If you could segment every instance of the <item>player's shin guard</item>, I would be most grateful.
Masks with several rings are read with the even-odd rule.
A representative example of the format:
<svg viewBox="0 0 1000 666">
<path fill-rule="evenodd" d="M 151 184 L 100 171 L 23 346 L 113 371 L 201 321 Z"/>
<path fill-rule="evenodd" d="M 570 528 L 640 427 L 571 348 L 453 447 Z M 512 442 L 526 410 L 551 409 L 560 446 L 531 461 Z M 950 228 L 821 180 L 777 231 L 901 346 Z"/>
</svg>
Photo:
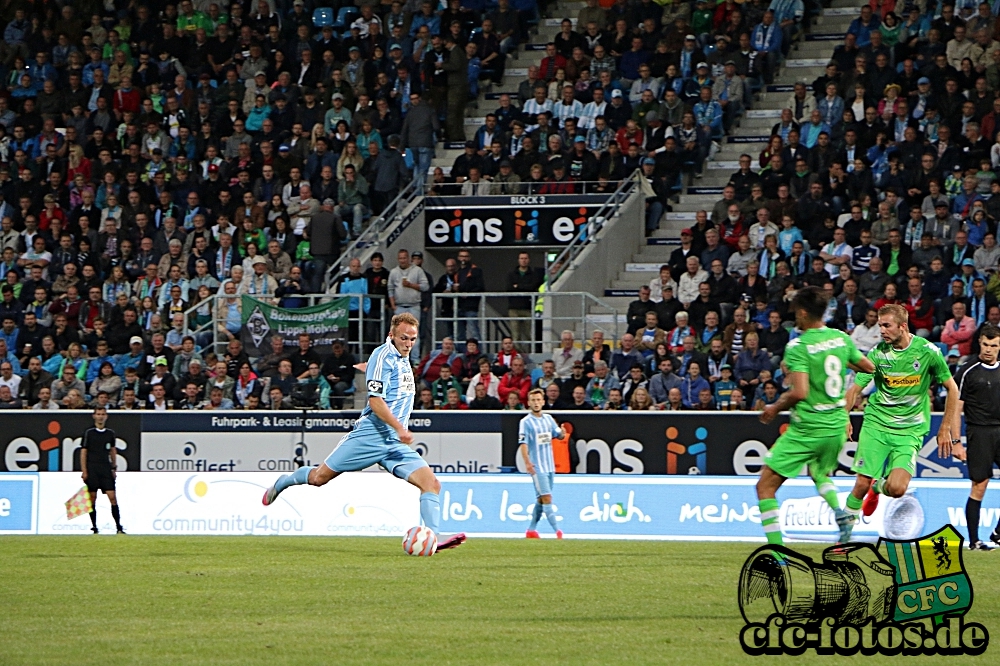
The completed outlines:
<svg viewBox="0 0 1000 666">
<path fill-rule="evenodd" d="M 827 502 L 831 509 L 835 510 L 840 509 L 836 488 L 830 479 L 826 476 L 812 476 L 819 495 Z"/>
<path fill-rule="evenodd" d="M 979 541 L 978 531 L 980 520 L 981 500 L 976 500 L 969 496 L 965 509 L 965 513 L 967 521 L 969 541 L 970 544 L 974 544 Z"/>
<path fill-rule="evenodd" d="M 422 520 L 425 526 L 431 529 L 435 534 L 439 534 L 439 529 L 441 510 L 439 496 L 437 493 L 425 492 L 420 495 L 420 511 Z"/>
<path fill-rule="evenodd" d="M 308 484 L 309 473 L 316 467 L 310 466 L 301 467 L 291 474 L 280 477 L 275 484 L 275 488 L 279 493 L 291 486 L 298 485 Z"/>
<path fill-rule="evenodd" d="M 544 513 L 548 521 L 554 530 L 558 531 L 556 515 L 553 505 L 550 503 L 548 504 L 543 504 L 542 507 Z"/>
<path fill-rule="evenodd" d="M 759 509 L 761 521 L 768 543 L 774 545 L 783 545 L 779 521 L 779 506 L 778 502 L 775 498 L 759 499 Z"/>
<path fill-rule="evenodd" d="M 538 501 L 535 503 L 531 520 L 528 530 L 533 531 L 537 529 L 537 525 L 543 514 L 543 505 Z"/>
</svg>

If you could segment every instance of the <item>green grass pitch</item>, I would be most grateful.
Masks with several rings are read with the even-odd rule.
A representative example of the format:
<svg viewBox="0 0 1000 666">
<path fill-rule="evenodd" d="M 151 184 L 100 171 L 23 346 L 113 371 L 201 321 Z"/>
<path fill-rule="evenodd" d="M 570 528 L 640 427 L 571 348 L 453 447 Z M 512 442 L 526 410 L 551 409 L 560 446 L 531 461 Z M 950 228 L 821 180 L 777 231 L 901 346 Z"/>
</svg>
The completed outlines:
<svg viewBox="0 0 1000 666">
<path fill-rule="evenodd" d="M 738 664 L 753 661 L 739 650 L 738 633 L 742 624 L 736 601 L 736 582 L 741 565 L 755 544 L 472 539 L 459 549 L 427 559 L 404 556 L 397 539 L 320 538 L 108 537 L 3 537 L 0 546 L 0 664 L 426 664 Z M 983 623 L 994 635 L 995 645 L 979 658 L 961 657 L 962 663 L 994 663 L 1000 646 L 999 553 L 964 554 L 976 593 L 969 619 Z M 861 660 L 808 654 L 792 659 L 804 663 L 841 663 Z M 818 559 L 820 546 L 805 546 L 799 549 Z"/>
</svg>

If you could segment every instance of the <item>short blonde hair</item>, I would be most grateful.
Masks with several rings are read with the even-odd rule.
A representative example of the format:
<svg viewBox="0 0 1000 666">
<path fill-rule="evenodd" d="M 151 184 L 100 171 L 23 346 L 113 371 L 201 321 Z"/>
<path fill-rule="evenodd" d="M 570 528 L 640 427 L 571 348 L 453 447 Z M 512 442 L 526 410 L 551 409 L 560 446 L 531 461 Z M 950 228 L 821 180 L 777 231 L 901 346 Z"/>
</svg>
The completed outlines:
<svg viewBox="0 0 1000 666">
<path fill-rule="evenodd" d="M 908 323 L 908 314 L 906 309 L 902 305 L 894 304 L 887 304 L 878 309 L 878 313 L 879 317 L 886 316 L 891 316 L 898 325 L 903 325 Z"/>
<path fill-rule="evenodd" d="M 415 316 L 407 312 L 394 315 L 391 321 L 391 329 L 394 330 L 401 324 L 408 324 L 419 328 L 419 321 Z"/>
</svg>

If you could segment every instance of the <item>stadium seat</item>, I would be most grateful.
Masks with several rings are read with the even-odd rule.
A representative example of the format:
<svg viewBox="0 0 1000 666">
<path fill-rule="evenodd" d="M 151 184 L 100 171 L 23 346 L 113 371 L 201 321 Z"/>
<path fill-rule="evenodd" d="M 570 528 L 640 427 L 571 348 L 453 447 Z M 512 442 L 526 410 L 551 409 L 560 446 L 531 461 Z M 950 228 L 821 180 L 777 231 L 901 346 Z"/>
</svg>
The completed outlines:
<svg viewBox="0 0 1000 666">
<path fill-rule="evenodd" d="M 314 10 L 313 15 L 313 23 L 315 27 L 320 28 L 333 25 L 334 17 L 332 8 L 328 7 L 321 7 Z"/>
<path fill-rule="evenodd" d="M 543 369 L 539 367 L 534 367 L 536 368 L 532 369 L 530 374 L 532 386 L 538 381 L 538 379 L 542 377 L 544 373 Z"/>
<path fill-rule="evenodd" d="M 342 7 L 338 12 L 336 21 L 331 25 L 336 29 L 342 30 L 360 15 L 356 7 Z"/>
</svg>

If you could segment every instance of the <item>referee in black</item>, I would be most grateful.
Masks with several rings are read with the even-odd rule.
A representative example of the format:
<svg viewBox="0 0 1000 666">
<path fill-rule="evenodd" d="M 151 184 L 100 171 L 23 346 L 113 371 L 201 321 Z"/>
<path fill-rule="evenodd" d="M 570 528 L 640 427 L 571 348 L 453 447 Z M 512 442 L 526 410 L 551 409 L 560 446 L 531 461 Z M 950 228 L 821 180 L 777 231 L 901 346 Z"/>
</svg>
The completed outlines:
<svg viewBox="0 0 1000 666">
<path fill-rule="evenodd" d="M 990 546 L 979 540 L 978 532 L 981 504 L 995 463 L 1000 465 L 1000 361 L 1000 329 L 988 323 L 980 332 L 980 351 L 978 359 L 966 363 L 957 372 L 955 378 L 960 390 L 959 410 L 955 413 L 961 414 L 964 405 L 967 447 L 963 450 L 960 443 L 953 446 L 953 456 L 966 460 L 972 487 L 965 511 L 968 529 L 970 550 L 991 550 Z M 991 533 L 990 540 L 1000 545 L 1000 525 Z M 957 425 L 952 432 L 960 432 Z"/>
<path fill-rule="evenodd" d="M 98 491 L 103 491 L 110 501 L 112 514 L 119 534 L 125 533 L 121 525 L 119 509 L 116 498 L 115 486 L 117 464 L 116 433 L 105 426 L 108 416 L 106 407 L 96 407 L 93 413 L 94 427 L 88 429 L 82 436 L 80 460 L 82 472 L 82 478 L 87 487 L 93 507 L 90 516 L 93 534 L 98 534 L 96 504 Z"/>
</svg>

